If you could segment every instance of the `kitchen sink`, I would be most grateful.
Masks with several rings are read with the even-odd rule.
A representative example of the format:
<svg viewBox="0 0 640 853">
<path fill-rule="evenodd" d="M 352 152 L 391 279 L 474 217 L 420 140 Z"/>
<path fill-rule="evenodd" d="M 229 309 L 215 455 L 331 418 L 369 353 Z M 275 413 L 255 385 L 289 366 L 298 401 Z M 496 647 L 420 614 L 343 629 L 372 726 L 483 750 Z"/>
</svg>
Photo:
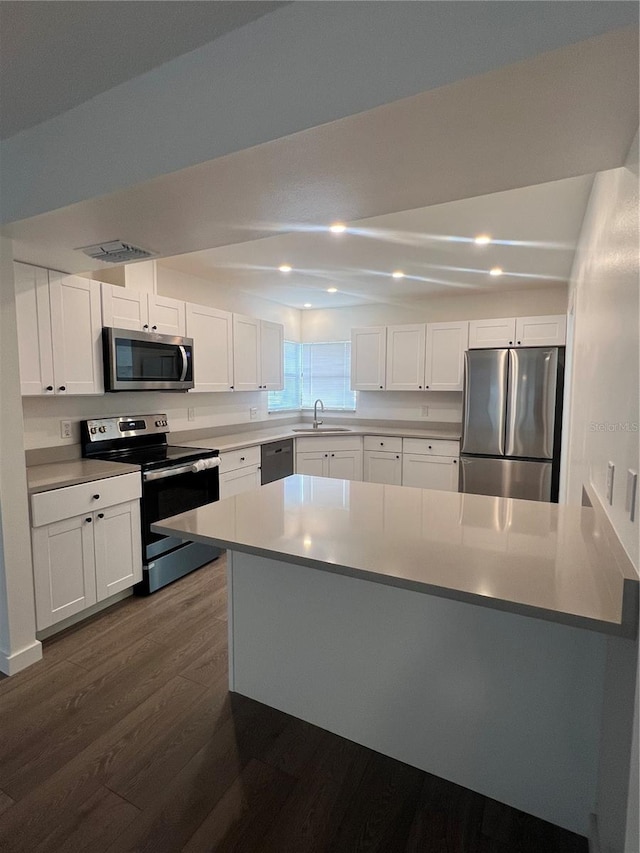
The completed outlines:
<svg viewBox="0 0 640 853">
<path fill-rule="evenodd" d="M 323 433 L 332 433 L 347 432 L 351 431 L 351 428 L 345 427 L 328 427 L 321 426 L 317 428 L 294 428 L 292 431 L 296 433 L 301 433 L 313 435 Z"/>
</svg>

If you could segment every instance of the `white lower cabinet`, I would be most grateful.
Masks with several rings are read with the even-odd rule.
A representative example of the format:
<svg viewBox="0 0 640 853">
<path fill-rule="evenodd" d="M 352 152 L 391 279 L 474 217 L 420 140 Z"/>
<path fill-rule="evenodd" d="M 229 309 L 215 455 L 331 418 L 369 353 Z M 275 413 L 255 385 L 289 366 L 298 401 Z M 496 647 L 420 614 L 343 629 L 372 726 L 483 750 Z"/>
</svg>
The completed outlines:
<svg viewBox="0 0 640 853">
<path fill-rule="evenodd" d="M 76 614 L 116 593 L 131 587 L 142 579 L 140 516 L 140 474 L 130 474 L 32 495 L 32 543 L 37 629 L 41 630 Z"/>
<path fill-rule="evenodd" d="M 364 467 L 363 472 L 365 481 L 394 485 L 401 485 L 402 479 L 402 437 L 393 436 L 364 436 Z"/>
<path fill-rule="evenodd" d="M 447 491 L 458 491 L 459 467 L 458 455 L 459 451 L 459 442 L 450 440 L 404 439 L 403 444 L 402 479 L 402 485 L 428 489 Z"/>
<path fill-rule="evenodd" d="M 220 453 L 220 473 L 219 477 L 220 499 L 230 497 L 248 491 L 261 485 L 260 446 L 257 445 Z"/>
<path fill-rule="evenodd" d="M 296 473 L 356 481 L 361 481 L 363 477 L 363 463 L 362 440 L 360 436 L 346 436 L 342 437 L 308 437 L 296 439 Z"/>
</svg>

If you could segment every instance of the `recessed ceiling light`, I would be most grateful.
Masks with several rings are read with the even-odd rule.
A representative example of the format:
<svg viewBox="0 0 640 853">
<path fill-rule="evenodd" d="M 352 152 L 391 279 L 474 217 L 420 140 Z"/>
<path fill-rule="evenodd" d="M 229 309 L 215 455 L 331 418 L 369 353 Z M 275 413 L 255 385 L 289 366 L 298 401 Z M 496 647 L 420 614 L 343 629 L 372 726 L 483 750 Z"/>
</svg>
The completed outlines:
<svg viewBox="0 0 640 853">
<path fill-rule="evenodd" d="M 340 234 L 346 232 L 346 225 L 340 222 L 336 222 L 331 225 L 329 229 L 332 233 L 336 234 Z"/>
<path fill-rule="evenodd" d="M 327 289 L 327 292 L 332 293 L 338 292 L 336 287 L 331 287 Z"/>
<path fill-rule="evenodd" d="M 285 273 L 291 272 L 292 268 L 290 265 L 286 264 L 281 264 L 278 269 L 282 272 Z"/>
<path fill-rule="evenodd" d="M 478 245 L 486 245 L 491 243 L 491 237 L 486 234 L 480 234 L 474 238 L 474 242 Z"/>
<path fill-rule="evenodd" d="M 397 279 L 401 279 L 405 277 L 405 276 L 404 272 L 397 270 L 392 273 L 392 278 Z"/>
<path fill-rule="evenodd" d="M 313 306 L 312 305 L 311 303 L 304 303 L 303 307 L 305 308 L 309 308 Z"/>
<path fill-rule="evenodd" d="M 499 276 L 503 274 L 503 269 L 499 267 L 493 267 L 488 273 L 492 276 Z"/>
</svg>

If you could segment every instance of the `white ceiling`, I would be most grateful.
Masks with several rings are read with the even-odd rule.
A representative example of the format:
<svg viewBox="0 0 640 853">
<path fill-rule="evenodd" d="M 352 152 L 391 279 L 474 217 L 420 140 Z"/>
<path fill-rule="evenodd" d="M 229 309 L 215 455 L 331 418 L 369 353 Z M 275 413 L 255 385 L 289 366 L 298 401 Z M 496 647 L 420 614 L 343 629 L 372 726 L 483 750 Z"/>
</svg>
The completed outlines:
<svg viewBox="0 0 640 853">
<path fill-rule="evenodd" d="M 3 36 L 0 54 L 0 138 L 5 138 L 61 113 L 121 83 L 205 44 L 270 12 L 285 3 L 244 0 L 229 2 L 203 2 L 199 0 L 164 0 L 160 2 L 133 0 L 94 0 L 87 2 L 72 0 L 34 0 L 1 0 L 0 5 L 0 32 Z"/>
<path fill-rule="evenodd" d="M 563 180 L 351 222 L 346 233 L 335 235 L 323 227 L 304 227 L 289 233 L 164 259 L 162 265 L 220 283 L 297 308 L 343 307 L 376 302 L 406 304 L 425 297 L 440 294 L 496 292 L 567 284 L 577 240 L 592 183 L 592 176 L 582 176 Z M 490 245 L 475 245 L 474 236 L 488 233 L 493 239 Z M 488 271 L 501 266 L 505 274 L 493 278 Z M 288 263 L 293 270 L 283 274 L 277 267 Z M 406 277 L 394 280 L 390 274 L 399 269 Z M 328 287 L 337 287 L 338 293 L 328 293 Z"/>
</svg>

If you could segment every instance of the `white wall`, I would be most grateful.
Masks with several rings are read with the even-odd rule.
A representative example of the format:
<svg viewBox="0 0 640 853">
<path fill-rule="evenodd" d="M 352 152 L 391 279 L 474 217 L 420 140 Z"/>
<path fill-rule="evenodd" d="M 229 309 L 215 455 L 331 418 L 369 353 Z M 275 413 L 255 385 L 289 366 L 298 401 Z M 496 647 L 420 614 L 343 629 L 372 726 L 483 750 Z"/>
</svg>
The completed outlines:
<svg viewBox="0 0 640 853">
<path fill-rule="evenodd" d="M 268 299 L 242 292 L 235 288 L 163 266 L 159 261 L 156 266 L 158 294 L 188 301 L 283 324 L 285 328 L 285 339 L 295 341 L 301 340 L 301 313 L 299 309 L 291 308 Z"/>
<path fill-rule="evenodd" d="M 627 469 L 639 470 L 639 306 L 637 137 L 627 166 L 599 174 L 596 178 L 586 215 L 571 276 L 569 299 L 574 311 L 573 377 L 571 381 L 567 502 L 580 504 L 583 482 L 592 483 L 634 565 L 639 566 L 639 518 L 631 522 L 625 504 Z M 606 501 L 606 473 L 609 460 L 615 464 L 613 505 Z"/>
<path fill-rule="evenodd" d="M 0 361 L 0 672 L 11 675 L 42 657 L 41 644 L 35 639 L 35 614 L 26 481 L 24 465 L 19 463 L 23 456 L 23 429 L 18 371 L 14 284 L 11 242 L 0 236 L 0 343 L 2 354 Z"/>
<path fill-rule="evenodd" d="M 419 323 L 515 316 L 531 316 L 547 314 L 565 314 L 567 309 L 567 289 L 565 285 L 551 288 L 535 289 L 499 293 L 447 295 L 435 296 L 406 305 L 368 305 L 337 309 L 311 309 L 302 311 L 302 341 L 322 341 L 349 340 L 351 327 L 412 323 Z"/>
<path fill-rule="evenodd" d="M 52 119 L 20 133 L 2 143 L 3 179 L 2 221 L 11 222 L 124 188 L 171 172 L 500 67 L 637 22 L 635 3 L 544 3 L 544 15 L 534 3 L 403 3 L 290 3 L 241 28 L 104 93 Z"/>
<path fill-rule="evenodd" d="M 570 421 L 566 428 L 567 448 L 565 455 L 568 503 L 581 503 L 582 483 L 591 482 L 632 562 L 638 567 L 640 519 L 632 522 L 625 508 L 626 473 L 629 468 L 639 471 L 639 359 L 640 355 L 639 300 L 638 139 L 637 135 L 624 167 L 599 174 L 595 180 L 571 275 L 569 299 L 574 316 L 573 376 L 568 396 Z M 614 727 L 621 731 L 617 718 L 625 692 L 636 692 L 632 747 L 614 763 L 608 754 L 603 754 L 597 811 L 603 850 L 636 853 L 640 849 L 639 810 L 640 775 L 638 721 L 640 673 L 636 648 L 626 650 L 629 660 L 621 677 L 610 681 L 604 711 L 604 745 L 610 741 Z M 612 506 L 606 498 L 606 471 L 609 460 L 616 464 Z M 628 776 L 623 765 L 630 758 Z"/>
</svg>

